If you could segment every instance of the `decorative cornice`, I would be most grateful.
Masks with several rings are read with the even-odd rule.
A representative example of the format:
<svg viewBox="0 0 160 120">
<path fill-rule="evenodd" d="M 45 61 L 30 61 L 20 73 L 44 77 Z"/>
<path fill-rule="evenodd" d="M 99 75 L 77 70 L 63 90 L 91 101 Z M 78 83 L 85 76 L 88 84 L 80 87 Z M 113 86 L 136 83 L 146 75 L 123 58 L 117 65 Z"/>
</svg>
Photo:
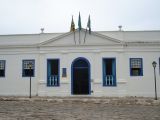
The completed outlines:
<svg viewBox="0 0 160 120">
<path fill-rule="evenodd" d="M 128 46 L 160 46 L 160 42 L 125 42 L 125 45 Z"/>
<path fill-rule="evenodd" d="M 144 47 L 148 46 L 148 47 L 152 46 L 155 47 L 153 46 L 159 47 L 160 45 L 160 41 L 154 41 L 150 42 L 140 41 L 127 42 L 116 39 L 99 33 L 97 32 L 93 32 L 93 30 L 91 34 L 101 38 L 106 39 L 110 41 L 112 41 L 115 43 L 111 44 L 102 44 L 104 43 L 99 44 L 95 44 L 89 43 L 91 44 L 73 45 L 75 44 L 71 45 L 62 44 L 58 45 L 59 44 L 55 45 L 53 44 L 51 45 L 48 43 L 53 42 L 60 39 L 72 34 L 73 34 L 73 32 L 69 32 L 59 35 L 58 36 L 43 42 L 34 44 L 21 44 L 15 45 L 17 44 L 4 45 L 0 45 L 0 49 L 4 49 L 23 48 L 21 49 L 26 48 L 39 48 L 37 49 L 41 48 L 45 48 L 49 47 L 48 48 L 52 47 L 61 48 L 66 47 L 66 48 L 70 47 L 74 47 L 78 48 L 83 47 L 97 47 L 95 46 L 99 47 L 103 46 L 111 48 L 109 47 L 117 47 L 121 46 L 125 48 L 130 46 L 133 47 L 140 46 Z M 86 30 L 82 28 L 82 31 L 85 32 Z M 74 31 L 76 32 L 79 30 L 77 29 Z M 36 35 L 38 35 L 37 33 Z"/>
<path fill-rule="evenodd" d="M 72 34 L 74 32 L 67 32 L 67 33 L 60 35 L 54 38 L 48 40 L 40 43 L 39 46 L 44 46 L 48 43 L 53 42 L 57 40 Z M 100 37 L 104 39 L 106 39 L 114 42 L 118 44 L 124 44 L 123 41 L 113 38 L 100 34 L 96 32 L 92 32 L 91 34 L 96 35 L 94 36 Z M 85 32 L 85 29 L 82 28 L 81 31 Z M 79 30 L 77 29 L 74 31 L 76 32 Z"/>
<path fill-rule="evenodd" d="M 31 44 L 33 45 L 30 44 L 26 45 L 22 44 L 24 45 L 0 45 L 0 49 L 14 48 L 38 48 L 38 45 L 36 44 Z"/>
</svg>

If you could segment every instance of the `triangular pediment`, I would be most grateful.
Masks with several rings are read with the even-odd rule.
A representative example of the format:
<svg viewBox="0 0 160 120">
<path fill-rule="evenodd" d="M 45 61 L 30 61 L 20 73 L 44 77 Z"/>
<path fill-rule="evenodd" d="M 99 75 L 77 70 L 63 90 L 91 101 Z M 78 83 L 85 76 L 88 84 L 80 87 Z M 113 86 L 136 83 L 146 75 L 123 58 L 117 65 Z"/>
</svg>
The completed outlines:
<svg viewBox="0 0 160 120">
<path fill-rule="evenodd" d="M 77 28 L 75 32 L 70 32 L 66 33 L 54 38 L 48 40 L 41 43 L 40 42 L 40 46 L 64 46 L 85 45 L 109 45 L 122 44 L 122 41 L 116 39 L 100 34 L 96 32 L 91 32 L 91 34 L 89 34 L 89 32 L 84 29 L 83 28 L 80 32 Z"/>
</svg>

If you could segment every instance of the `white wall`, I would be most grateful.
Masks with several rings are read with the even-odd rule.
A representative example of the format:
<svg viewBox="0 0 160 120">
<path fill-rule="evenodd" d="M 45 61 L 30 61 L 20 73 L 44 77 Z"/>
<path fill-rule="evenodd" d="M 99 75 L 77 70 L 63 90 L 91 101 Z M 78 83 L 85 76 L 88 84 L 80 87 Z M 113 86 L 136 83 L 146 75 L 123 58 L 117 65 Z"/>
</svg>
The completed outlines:
<svg viewBox="0 0 160 120">
<path fill-rule="evenodd" d="M 42 81 L 45 81 L 40 84 L 39 91 L 40 91 L 39 95 L 54 96 L 70 96 L 71 94 L 71 65 L 74 60 L 75 59 L 79 57 L 83 57 L 87 59 L 90 63 L 91 67 L 91 79 L 93 80 L 91 83 L 91 89 L 94 92 L 90 95 L 93 96 L 137 96 L 154 97 L 154 81 L 152 62 L 155 59 L 158 64 L 159 55 L 159 53 L 151 52 L 150 53 L 146 52 L 137 52 L 139 53 L 133 52 L 83 52 L 76 52 L 70 51 L 70 52 L 54 54 L 54 53 L 47 54 L 43 54 L 43 67 L 45 68 L 42 74 L 43 74 Z M 115 87 L 103 87 L 102 82 L 102 58 L 108 58 L 106 57 L 111 58 L 111 57 L 116 58 L 116 66 L 117 82 L 117 86 Z M 47 72 L 46 74 L 47 59 L 49 58 L 56 58 L 60 59 L 60 87 L 47 87 L 46 84 L 46 80 Z M 143 58 L 143 76 L 130 76 L 129 59 L 132 58 Z M 158 71 L 158 66 L 159 66 L 157 63 L 157 92 L 160 97 L 160 79 Z M 67 68 L 67 76 L 66 78 L 62 78 L 62 68 Z"/>
<path fill-rule="evenodd" d="M 154 75 L 152 63 L 154 61 L 158 62 L 157 63 L 156 71 L 157 83 L 157 91 L 160 97 L 160 81 L 159 66 L 160 68 L 159 61 L 160 56 L 159 52 L 129 52 L 127 53 L 126 54 L 126 59 L 133 58 L 142 58 L 143 60 L 143 76 L 130 76 L 129 69 L 129 63 L 126 67 L 128 68 L 127 77 L 128 80 L 127 85 L 127 95 L 130 96 L 130 95 L 135 96 L 147 96 L 154 97 L 155 92 L 154 85 Z"/>
<path fill-rule="evenodd" d="M 22 77 L 22 60 L 25 59 L 35 59 L 35 77 L 32 77 L 32 94 L 35 95 L 37 94 L 37 65 L 37 55 L 30 54 L 26 54 L 22 55 L 20 54 L 17 54 L 13 55 L 0 55 L 0 59 L 6 60 L 5 77 L 0 77 L 0 95 L 25 95 L 25 96 L 29 95 L 29 77 Z"/>
<path fill-rule="evenodd" d="M 32 95 L 49 96 L 71 96 L 71 65 L 74 59 L 79 57 L 83 57 L 87 59 L 90 63 L 91 67 L 91 80 L 92 78 L 91 86 L 91 90 L 93 90 L 92 96 L 145 96 L 154 97 L 154 80 L 152 63 L 154 60 L 159 63 L 159 52 L 130 52 L 132 51 L 124 52 L 82 52 L 77 52 L 71 51 L 62 53 L 61 52 L 53 53 L 29 54 L 18 54 L 0 55 L 0 60 L 6 60 L 6 66 L 5 77 L 0 77 L 0 95 L 25 95 L 25 96 L 29 95 L 29 77 L 22 77 L 22 59 L 35 59 L 35 77 L 32 77 Z M 116 65 L 117 83 L 117 87 L 102 87 L 102 58 L 112 57 L 116 58 Z M 56 58 L 60 59 L 60 87 L 47 87 L 46 83 L 47 81 L 47 58 Z M 143 58 L 143 76 L 130 76 L 129 58 Z M 157 78 L 157 91 L 159 97 L 160 95 L 160 83 L 159 64 L 157 64 L 156 70 Z M 67 78 L 62 78 L 62 68 L 67 68 Z"/>
</svg>

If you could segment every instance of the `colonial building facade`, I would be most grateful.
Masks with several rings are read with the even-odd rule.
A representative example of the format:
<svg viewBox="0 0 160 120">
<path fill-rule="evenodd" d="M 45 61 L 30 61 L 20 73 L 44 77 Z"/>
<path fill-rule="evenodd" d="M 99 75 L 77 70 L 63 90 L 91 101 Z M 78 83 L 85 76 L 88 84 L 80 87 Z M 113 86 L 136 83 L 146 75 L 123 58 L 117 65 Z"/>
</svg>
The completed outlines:
<svg viewBox="0 0 160 120">
<path fill-rule="evenodd" d="M 48 33 L 32 34 L 10 35 L 0 35 L 0 96 L 29 96 L 30 77 L 31 75 L 31 83 L 32 95 L 45 96 L 73 96 L 77 95 L 98 96 L 133 96 L 154 97 L 155 92 L 154 71 L 152 64 L 153 60 L 157 62 L 156 72 L 157 86 L 157 92 L 160 97 L 160 31 L 103 31 L 87 33 L 85 29 L 80 30 L 76 29 L 74 32 L 62 33 Z"/>
</svg>

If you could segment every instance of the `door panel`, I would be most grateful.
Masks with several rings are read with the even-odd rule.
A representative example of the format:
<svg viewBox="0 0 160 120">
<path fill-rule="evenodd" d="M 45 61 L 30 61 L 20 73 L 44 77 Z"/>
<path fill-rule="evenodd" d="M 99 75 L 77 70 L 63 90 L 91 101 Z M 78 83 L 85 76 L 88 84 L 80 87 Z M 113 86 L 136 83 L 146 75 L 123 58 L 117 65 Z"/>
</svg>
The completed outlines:
<svg viewBox="0 0 160 120">
<path fill-rule="evenodd" d="M 75 59 L 72 64 L 72 73 L 71 71 L 72 75 L 72 94 L 76 94 L 81 95 L 90 94 L 90 65 L 88 60 L 84 58 L 78 57 L 80 58 Z"/>
<path fill-rule="evenodd" d="M 76 94 L 89 94 L 89 75 L 88 68 L 74 68 L 73 71 L 73 93 Z"/>
</svg>

